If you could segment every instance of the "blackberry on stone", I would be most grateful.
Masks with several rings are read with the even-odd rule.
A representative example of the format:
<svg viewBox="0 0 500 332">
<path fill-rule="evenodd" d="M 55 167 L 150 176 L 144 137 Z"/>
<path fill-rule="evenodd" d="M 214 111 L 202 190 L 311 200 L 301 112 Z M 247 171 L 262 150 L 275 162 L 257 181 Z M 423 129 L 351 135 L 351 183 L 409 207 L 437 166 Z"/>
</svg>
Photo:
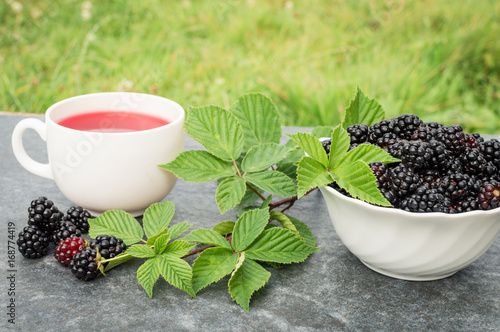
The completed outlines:
<svg viewBox="0 0 500 332">
<path fill-rule="evenodd" d="M 416 191 L 418 187 L 422 184 L 421 180 L 411 167 L 409 167 L 403 164 L 401 164 L 389 170 L 389 174 L 391 181 L 391 186 L 393 191 L 398 197 L 403 198 L 412 194 Z"/>
<path fill-rule="evenodd" d="M 85 281 L 89 281 L 95 279 L 99 275 L 100 255 L 96 248 L 87 248 L 80 252 L 75 254 L 69 264 L 72 272 L 78 279 Z"/>
<path fill-rule="evenodd" d="M 56 244 L 65 239 L 74 236 L 80 237 L 82 234 L 80 230 L 73 224 L 69 221 L 61 220 L 57 229 L 53 232 L 52 237 L 52 241 Z"/>
<path fill-rule="evenodd" d="M 112 258 L 121 253 L 125 252 L 127 247 L 123 240 L 114 236 L 104 235 L 100 235 L 95 238 L 89 242 L 89 248 L 95 248 L 99 249 L 99 253 L 103 258 L 108 259 Z"/>
<path fill-rule="evenodd" d="M 68 266 L 74 255 L 82 251 L 86 248 L 86 241 L 82 237 L 74 236 L 60 241 L 55 248 L 55 252 L 54 256 L 63 266 Z"/>
<path fill-rule="evenodd" d="M 366 142 L 368 139 L 368 126 L 365 124 L 356 124 L 348 127 L 346 130 L 350 137 L 351 144 L 360 144 Z"/>
<path fill-rule="evenodd" d="M 423 124 L 423 121 L 418 118 L 418 116 L 411 114 L 404 114 L 400 116 L 391 120 L 393 133 L 398 137 L 402 139 L 406 139 L 409 140 L 417 129 Z"/>
<path fill-rule="evenodd" d="M 63 217 L 63 213 L 55 206 L 53 202 L 46 197 L 40 197 L 37 199 L 32 201 L 28 209 L 29 215 L 28 225 L 36 226 L 42 230 L 51 234 L 58 228 L 58 223 Z"/>
<path fill-rule="evenodd" d="M 478 203 L 480 208 L 484 210 L 494 209 L 500 206 L 500 182 L 493 180 L 489 182 L 484 182 L 481 187 L 478 196 Z"/>
<path fill-rule="evenodd" d="M 67 212 L 65 216 L 64 215 L 64 220 L 71 222 L 74 225 L 84 234 L 88 233 L 89 228 L 88 219 L 92 217 L 90 213 L 86 210 L 79 206 L 72 206 Z"/>
<path fill-rule="evenodd" d="M 48 253 L 48 249 L 50 242 L 49 235 L 38 227 L 34 225 L 27 225 L 23 229 L 19 234 L 17 242 L 19 252 L 26 258 L 39 258 L 44 256 Z"/>
</svg>

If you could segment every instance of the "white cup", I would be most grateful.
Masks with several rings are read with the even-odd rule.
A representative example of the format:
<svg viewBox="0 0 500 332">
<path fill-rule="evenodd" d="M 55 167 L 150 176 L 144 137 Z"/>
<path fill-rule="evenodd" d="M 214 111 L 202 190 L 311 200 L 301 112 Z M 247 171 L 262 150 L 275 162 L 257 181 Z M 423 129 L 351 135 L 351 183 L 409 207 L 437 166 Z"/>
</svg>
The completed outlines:
<svg viewBox="0 0 500 332">
<path fill-rule="evenodd" d="M 61 191 L 71 202 L 84 208 L 96 216 L 107 210 L 116 209 L 124 210 L 135 216 L 141 215 L 148 206 L 165 198 L 175 185 L 177 178 L 171 173 L 157 166 L 172 161 L 184 148 L 184 134 L 183 129 L 185 113 L 180 105 L 168 99 L 152 95 L 122 92 L 110 92 L 77 96 L 59 102 L 51 106 L 45 114 L 45 122 L 32 118 L 21 120 L 15 127 L 12 137 L 12 146 L 16 158 L 25 169 L 37 175 L 54 180 Z M 65 118 L 84 113 L 102 111 L 112 111 L 142 113 L 166 120 L 168 124 L 148 130 L 128 132 L 96 132 L 76 130 L 61 126 L 58 122 Z M 48 164 L 40 163 L 29 157 L 23 146 L 22 135 L 26 129 L 34 129 L 47 144 Z"/>
</svg>

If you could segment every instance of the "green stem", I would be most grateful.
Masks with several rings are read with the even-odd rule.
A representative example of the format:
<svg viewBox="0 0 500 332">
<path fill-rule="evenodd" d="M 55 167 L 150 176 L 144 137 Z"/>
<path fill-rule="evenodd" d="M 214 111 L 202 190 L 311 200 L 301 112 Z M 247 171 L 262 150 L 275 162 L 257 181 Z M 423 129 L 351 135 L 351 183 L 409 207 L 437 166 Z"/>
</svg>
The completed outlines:
<svg viewBox="0 0 500 332">
<path fill-rule="evenodd" d="M 238 168 L 234 159 L 231 161 L 233 161 L 233 165 L 234 167 L 237 171 L 239 177 L 241 178 L 242 176 Z"/>
</svg>

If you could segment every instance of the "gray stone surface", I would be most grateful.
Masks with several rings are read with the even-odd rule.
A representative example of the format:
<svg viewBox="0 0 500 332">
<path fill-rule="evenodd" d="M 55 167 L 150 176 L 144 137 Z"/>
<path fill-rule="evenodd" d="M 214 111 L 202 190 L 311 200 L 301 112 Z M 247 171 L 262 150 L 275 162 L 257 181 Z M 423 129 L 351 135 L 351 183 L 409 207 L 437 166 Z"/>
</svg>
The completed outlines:
<svg viewBox="0 0 500 332">
<path fill-rule="evenodd" d="M 196 300 L 161 280 L 154 286 L 154 298 L 150 299 L 138 283 L 135 273 L 142 260 L 135 259 L 109 272 L 108 277 L 85 283 L 74 278 L 68 269 L 63 267 L 51 256 L 36 260 L 24 259 L 16 249 L 15 266 L 15 326 L 8 323 L 9 286 L 7 258 L 8 222 L 15 223 L 16 236 L 27 222 L 27 207 L 32 199 L 44 194 L 52 199 L 61 210 L 65 211 L 72 205 L 60 192 L 52 181 L 38 177 L 24 170 L 14 158 L 10 144 L 11 132 L 21 116 L 0 115 L 0 248 L 2 326 L 23 331 L 50 330 L 119 330 L 136 331 L 159 330 L 313 331 L 336 330 L 424 330 L 491 331 L 500 330 L 500 242 L 498 238 L 490 249 L 475 263 L 446 279 L 428 282 L 412 282 L 393 279 L 374 272 L 366 267 L 342 245 L 334 231 L 320 193 L 314 192 L 298 202 L 289 213 L 310 225 L 321 249 L 302 264 L 296 264 L 281 270 L 269 269 L 272 275 L 267 286 L 256 293 L 252 299 L 249 314 L 232 301 L 227 289 L 227 278 L 199 292 Z M 214 183 L 192 184 L 180 180 L 168 198 L 176 205 L 176 213 L 173 223 L 184 221 L 194 224 L 194 228 L 203 227 L 210 228 L 219 221 L 236 219 L 234 213 L 219 214 L 214 197 L 216 187 Z M 44 145 L 35 133 L 27 131 L 24 138 L 30 155 L 40 161 L 46 160 Z M 186 141 L 186 149 L 199 148 L 197 144 L 188 137 Z M 287 128 L 286 132 L 294 132 L 300 128 Z"/>
</svg>

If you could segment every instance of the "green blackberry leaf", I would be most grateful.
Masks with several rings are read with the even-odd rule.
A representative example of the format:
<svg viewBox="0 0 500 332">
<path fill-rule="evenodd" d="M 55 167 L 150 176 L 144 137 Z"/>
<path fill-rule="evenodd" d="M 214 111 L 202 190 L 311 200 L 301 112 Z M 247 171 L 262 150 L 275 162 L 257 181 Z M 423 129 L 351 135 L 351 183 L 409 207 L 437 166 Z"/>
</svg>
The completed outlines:
<svg viewBox="0 0 500 332">
<path fill-rule="evenodd" d="M 263 144 L 255 145 L 248 150 L 243 160 L 241 165 L 242 169 L 246 172 L 255 172 L 265 170 L 276 164 L 282 160 L 291 150 L 291 149 L 285 146 L 274 143 L 265 143 Z"/>
<path fill-rule="evenodd" d="M 181 222 L 174 225 L 168 229 L 168 233 L 170 234 L 171 239 L 175 239 L 176 238 L 193 226 L 194 225 L 185 222 Z"/>
<path fill-rule="evenodd" d="M 230 109 L 231 113 L 237 118 L 243 129 L 244 139 L 244 150 L 248 151 L 252 146 L 265 143 L 274 143 L 279 144 L 281 137 L 281 125 L 277 108 L 273 102 L 269 98 L 262 94 L 256 93 L 252 93 L 241 96 L 235 104 Z"/>
<path fill-rule="evenodd" d="M 139 283 L 145 290 L 150 298 L 152 298 L 154 285 L 160 276 L 160 272 L 157 260 L 159 258 L 152 258 L 147 260 L 138 268 L 137 272 L 137 276 Z"/>
<path fill-rule="evenodd" d="M 277 211 L 271 211 L 270 214 L 270 218 L 277 221 L 279 223 L 286 229 L 290 230 L 293 233 L 300 237 L 300 233 L 290 219 L 284 213 Z"/>
<path fill-rule="evenodd" d="M 236 172 L 233 165 L 227 163 L 206 151 L 198 150 L 182 151 L 174 160 L 166 164 L 160 165 L 158 166 L 172 172 L 178 177 L 190 182 L 207 182 L 234 175 Z"/>
<path fill-rule="evenodd" d="M 166 252 L 161 255 L 157 256 L 156 258 L 158 269 L 163 277 L 169 284 L 186 292 L 192 297 L 196 297 L 195 293 L 192 287 L 192 270 L 190 265 L 184 260 L 174 255 L 168 253 L 170 252 Z"/>
<path fill-rule="evenodd" d="M 296 142 L 303 151 L 326 167 L 328 164 L 328 157 L 320 141 L 310 133 L 297 133 L 295 134 L 290 134 L 288 135 L 292 140 Z"/>
<path fill-rule="evenodd" d="M 269 220 L 269 214 L 268 209 L 255 209 L 250 211 L 245 212 L 238 220 L 235 225 L 234 230 L 232 236 L 232 248 L 236 251 L 240 252 L 245 250 L 259 235 L 263 231 Z"/>
<path fill-rule="evenodd" d="M 382 107 L 375 99 L 371 99 L 366 96 L 358 87 L 354 98 L 346 109 L 342 126 L 345 128 L 355 124 L 365 124 L 369 126 L 378 122 L 385 118 L 385 113 Z"/>
<path fill-rule="evenodd" d="M 340 126 L 335 127 L 332 133 L 331 138 L 331 144 L 330 151 L 329 155 L 328 168 L 331 169 L 338 167 L 346 154 L 349 148 L 350 144 L 350 138 L 346 130 Z"/>
<path fill-rule="evenodd" d="M 194 246 L 194 244 L 189 243 L 183 240 L 177 240 L 168 244 L 165 249 L 164 252 L 177 257 L 182 257 L 189 253 L 189 252 Z"/>
<path fill-rule="evenodd" d="M 318 186 L 323 186 L 333 182 L 333 180 L 330 174 L 327 170 L 325 166 L 318 161 L 310 157 L 305 156 L 300 160 L 297 170 L 297 183 L 298 189 L 297 196 L 299 199 L 306 194 L 309 190 L 314 188 Z"/>
<path fill-rule="evenodd" d="M 354 197 L 367 202 L 383 206 L 392 206 L 381 193 L 377 185 L 375 176 L 366 162 L 359 160 L 354 163 L 349 164 L 334 170 L 332 176 L 336 183 L 342 188 L 346 190 Z"/>
<path fill-rule="evenodd" d="M 285 174 L 278 171 L 264 171 L 260 172 L 254 173 L 249 173 L 244 176 L 245 179 L 253 185 L 270 193 L 282 197 L 287 198 L 295 196 L 296 192 L 296 186 L 292 179 L 285 175 Z"/>
<path fill-rule="evenodd" d="M 322 138 L 330 138 L 333 131 L 333 127 L 323 126 L 319 126 L 314 128 L 313 129 L 311 132 L 312 135 L 319 139 Z"/>
<path fill-rule="evenodd" d="M 223 248 L 210 248 L 203 251 L 195 261 L 192 268 L 193 272 L 193 277 L 192 281 L 193 287 L 195 293 L 212 283 L 216 282 L 233 271 L 236 266 L 238 259 L 238 255 L 233 253 L 231 249 Z"/>
<path fill-rule="evenodd" d="M 119 210 L 110 210 L 105 212 L 95 219 L 89 219 L 88 222 L 90 226 L 89 232 L 90 238 L 95 238 L 99 235 L 107 235 L 114 236 L 118 238 L 121 238 L 126 245 L 130 245 L 141 241 L 144 234 L 141 226 L 135 218 L 127 212 Z"/>
<path fill-rule="evenodd" d="M 304 241 L 289 230 L 277 227 L 275 227 L 264 231 L 245 251 L 246 257 L 249 258 L 262 261 L 268 261 L 280 263 L 296 263 L 304 261 L 309 255 L 319 250 L 320 248 L 309 246 Z"/>
<path fill-rule="evenodd" d="M 158 255 L 164 252 L 170 239 L 170 234 L 167 233 L 167 234 L 162 235 L 157 238 L 154 244 L 154 251 L 156 255 Z"/>
<path fill-rule="evenodd" d="M 213 230 L 220 234 L 224 236 L 228 234 L 233 232 L 234 227 L 235 223 L 234 221 L 225 221 L 218 224 L 213 227 Z"/>
<path fill-rule="evenodd" d="M 221 181 L 217 188 L 215 198 L 221 214 L 223 214 L 228 211 L 234 208 L 241 201 L 245 194 L 246 190 L 246 184 L 244 179 L 236 176 L 231 176 Z"/>
<path fill-rule="evenodd" d="M 316 240 L 313 234 L 308 226 L 303 222 L 289 215 L 285 214 L 294 225 L 295 227 L 306 244 L 313 247 L 316 246 Z"/>
<path fill-rule="evenodd" d="M 156 254 L 154 249 L 147 245 L 141 244 L 137 244 L 129 247 L 125 252 L 127 254 L 134 257 L 143 258 L 150 258 L 155 256 Z"/>
<path fill-rule="evenodd" d="M 350 164 L 359 160 L 369 164 L 369 163 L 374 162 L 391 163 L 396 162 L 400 162 L 401 160 L 394 157 L 385 151 L 381 148 L 375 145 L 367 144 L 362 144 L 351 150 L 347 153 L 339 164 L 342 165 L 346 164 Z"/>
<path fill-rule="evenodd" d="M 197 243 L 201 243 L 218 247 L 224 247 L 222 248 L 232 249 L 231 244 L 220 234 L 213 230 L 207 229 L 195 229 L 191 233 L 182 239 L 185 241 L 189 241 Z"/>
<path fill-rule="evenodd" d="M 231 161 L 237 159 L 242 153 L 244 141 L 243 134 L 243 130 L 237 119 L 229 112 L 222 108 L 217 106 L 203 106 L 205 107 L 194 108 L 187 112 L 187 117 L 185 123 L 185 129 L 188 134 L 203 145 L 207 151 L 211 153 L 215 156 L 225 161 Z"/>
<path fill-rule="evenodd" d="M 263 287 L 269 279 L 272 274 L 267 271 L 261 265 L 250 259 L 246 258 L 244 254 L 241 253 L 237 269 L 233 272 L 229 282 L 229 291 L 234 301 L 241 306 L 248 313 L 250 300 L 254 292 Z"/>
<path fill-rule="evenodd" d="M 173 203 L 169 201 L 166 201 L 162 203 L 155 203 L 149 206 L 144 213 L 143 218 L 143 226 L 147 239 L 161 232 L 168 227 L 175 213 L 175 207 Z"/>
<path fill-rule="evenodd" d="M 120 253 L 120 254 L 110 259 L 106 260 L 107 263 L 104 269 L 104 272 L 106 272 L 115 267 L 127 261 L 133 257 L 133 256 L 126 253 Z"/>
<path fill-rule="evenodd" d="M 147 239 L 146 245 L 147 244 L 149 246 L 153 246 L 157 238 L 170 232 L 168 228 L 166 228 L 157 234 Z"/>
</svg>

